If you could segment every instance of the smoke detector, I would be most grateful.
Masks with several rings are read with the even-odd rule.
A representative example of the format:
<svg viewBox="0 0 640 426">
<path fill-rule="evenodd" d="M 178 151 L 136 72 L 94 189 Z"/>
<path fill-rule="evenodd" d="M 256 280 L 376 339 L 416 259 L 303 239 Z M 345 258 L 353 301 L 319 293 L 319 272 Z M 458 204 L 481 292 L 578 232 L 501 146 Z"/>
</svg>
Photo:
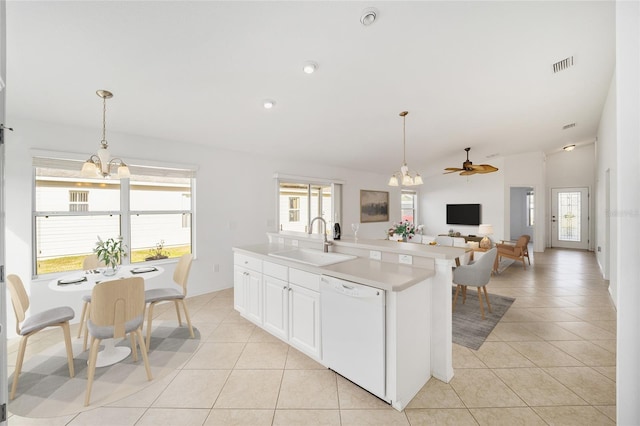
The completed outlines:
<svg viewBox="0 0 640 426">
<path fill-rule="evenodd" d="M 367 8 L 365 9 L 364 9 L 360 19 L 361 24 L 365 26 L 369 26 L 374 23 L 377 18 L 379 13 L 377 9 L 373 8 Z"/>
</svg>

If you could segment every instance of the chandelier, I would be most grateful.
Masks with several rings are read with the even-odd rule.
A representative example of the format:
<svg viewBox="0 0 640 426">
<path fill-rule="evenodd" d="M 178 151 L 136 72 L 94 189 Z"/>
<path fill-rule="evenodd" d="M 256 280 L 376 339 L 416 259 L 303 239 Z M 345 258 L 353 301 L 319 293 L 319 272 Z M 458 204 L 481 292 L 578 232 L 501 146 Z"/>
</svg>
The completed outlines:
<svg viewBox="0 0 640 426">
<path fill-rule="evenodd" d="M 423 181 L 421 177 L 417 172 L 409 170 L 406 161 L 406 143 L 405 126 L 407 111 L 404 111 L 399 114 L 403 119 L 403 163 L 399 172 L 394 172 L 390 178 L 388 184 L 390 186 L 411 186 L 422 185 Z"/>
<path fill-rule="evenodd" d="M 117 166 L 117 178 L 126 178 L 130 176 L 130 172 L 128 167 L 121 158 L 112 158 L 108 150 L 108 144 L 106 138 L 106 99 L 112 98 L 113 94 L 106 90 L 99 90 L 95 92 L 103 101 L 102 139 L 100 147 L 95 155 L 94 153 L 83 165 L 81 172 L 82 177 L 91 177 L 100 176 L 104 178 L 108 178 L 112 176 L 113 171 Z"/>
</svg>

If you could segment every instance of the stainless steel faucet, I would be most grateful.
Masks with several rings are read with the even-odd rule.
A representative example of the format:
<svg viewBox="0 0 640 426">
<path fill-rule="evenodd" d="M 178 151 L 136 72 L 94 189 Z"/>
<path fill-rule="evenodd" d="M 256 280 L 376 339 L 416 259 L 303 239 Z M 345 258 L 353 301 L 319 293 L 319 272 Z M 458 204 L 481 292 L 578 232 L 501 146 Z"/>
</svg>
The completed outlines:
<svg viewBox="0 0 640 426">
<path fill-rule="evenodd" d="M 331 244 L 332 246 L 332 243 L 327 240 L 327 224 L 325 220 L 322 217 L 318 216 L 311 220 L 310 227 L 309 226 L 308 234 L 312 234 L 313 225 L 316 220 L 320 220 L 324 225 L 323 233 L 324 237 L 323 246 L 323 252 L 328 253 L 328 249 Z"/>
</svg>

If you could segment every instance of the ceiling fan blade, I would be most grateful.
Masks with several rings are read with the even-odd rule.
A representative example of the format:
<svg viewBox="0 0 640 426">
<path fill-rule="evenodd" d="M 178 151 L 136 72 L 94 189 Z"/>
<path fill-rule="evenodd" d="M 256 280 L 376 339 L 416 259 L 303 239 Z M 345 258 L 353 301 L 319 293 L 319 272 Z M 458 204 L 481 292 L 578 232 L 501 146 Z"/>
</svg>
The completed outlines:
<svg viewBox="0 0 640 426">
<path fill-rule="evenodd" d="M 462 171 L 465 169 L 455 168 L 447 168 L 443 170 L 447 170 L 442 174 L 448 174 L 460 171 Z"/>
<path fill-rule="evenodd" d="M 459 174 L 462 176 L 467 176 L 472 175 L 478 173 L 474 170 L 466 170 L 462 172 Z"/>
<path fill-rule="evenodd" d="M 467 170 L 483 170 L 485 165 L 480 165 L 470 164 L 467 166 Z"/>
<path fill-rule="evenodd" d="M 491 173 L 499 170 L 499 169 L 493 166 L 486 164 L 482 164 L 484 165 L 480 165 L 481 169 L 475 170 L 479 173 Z"/>
</svg>

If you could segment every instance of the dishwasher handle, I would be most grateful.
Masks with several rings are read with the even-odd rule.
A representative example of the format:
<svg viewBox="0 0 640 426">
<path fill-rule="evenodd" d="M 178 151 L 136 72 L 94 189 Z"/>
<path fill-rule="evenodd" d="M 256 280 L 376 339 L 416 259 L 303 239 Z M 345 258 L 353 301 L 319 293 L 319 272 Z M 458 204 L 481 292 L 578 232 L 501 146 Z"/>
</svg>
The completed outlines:
<svg viewBox="0 0 640 426">
<path fill-rule="evenodd" d="M 336 279 L 327 279 L 322 276 L 321 281 L 327 285 L 328 289 L 336 293 L 356 298 L 366 298 L 379 297 L 382 293 L 382 291 L 378 289 L 364 285 Z"/>
</svg>

